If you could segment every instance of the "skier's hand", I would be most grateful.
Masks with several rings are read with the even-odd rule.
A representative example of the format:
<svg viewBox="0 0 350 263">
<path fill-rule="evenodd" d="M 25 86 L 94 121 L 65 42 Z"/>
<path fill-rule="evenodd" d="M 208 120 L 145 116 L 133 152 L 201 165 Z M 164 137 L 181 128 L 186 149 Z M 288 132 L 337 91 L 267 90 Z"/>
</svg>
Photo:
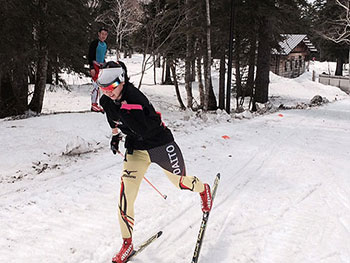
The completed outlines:
<svg viewBox="0 0 350 263">
<path fill-rule="evenodd" d="M 114 155 L 115 154 L 118 152 L 119 152 L 119 143 L 122 139 L 122 137 L 121 133 L 119 133 L 114 135 L 113 135 L 110 143 L 110 147 Z"/>
</svg>

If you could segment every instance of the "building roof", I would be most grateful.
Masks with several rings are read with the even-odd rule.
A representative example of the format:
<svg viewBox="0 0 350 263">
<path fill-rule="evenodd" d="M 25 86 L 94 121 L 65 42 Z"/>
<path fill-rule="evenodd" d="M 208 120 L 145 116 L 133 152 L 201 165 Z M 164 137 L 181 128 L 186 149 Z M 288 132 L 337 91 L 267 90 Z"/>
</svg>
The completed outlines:
<svg viewBox="0 0 350 263">
<path fill-rule="evenodd" d="M 306 34 L 281 34 L 281 36 L 285 39 L 278 43 L 281 49 L 280 51 L 274 50 L 273 49 L 273 54 L 286 55 L 288 55 L 299 43 L 303 42 L 308 48 L 311 52 L 317 52 L 316 48 L 311 42 L 308 38 Z"/>
</svg>

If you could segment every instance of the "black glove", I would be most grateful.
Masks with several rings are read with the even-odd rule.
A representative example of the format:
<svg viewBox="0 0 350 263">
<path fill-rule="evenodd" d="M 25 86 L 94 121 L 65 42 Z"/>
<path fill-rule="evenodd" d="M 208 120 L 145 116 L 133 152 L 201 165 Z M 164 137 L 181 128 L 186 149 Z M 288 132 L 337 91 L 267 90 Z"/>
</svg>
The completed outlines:
<svg viewBox="0 0 350 263">
<path fill-rule="evenodd" d="M 114 155 L 115 154 L 119 151 L 119 143 L 122 139 L 122 137 L 121 133 L 119 133 L 117 134 L 112 136 L 111 142 L 110 143 L 110 147 Z"/>
</svg>

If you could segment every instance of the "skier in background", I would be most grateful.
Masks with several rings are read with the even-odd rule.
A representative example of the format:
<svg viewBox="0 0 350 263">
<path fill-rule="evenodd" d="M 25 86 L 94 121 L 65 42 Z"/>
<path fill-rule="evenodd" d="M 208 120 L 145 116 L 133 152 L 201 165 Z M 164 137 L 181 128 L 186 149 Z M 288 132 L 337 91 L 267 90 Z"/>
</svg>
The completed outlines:
<svg viewBox="0 0 350 263">
<path fill-rule="evenodd" d="M 98 32 L 98 38 L 94 40 L 90 43 L 88 54 L 88 60 L 90 69 L 90 73 L 93 81 L 93 89 L 91 93 L 91 111 L 99 112 L 103 112 L 103 110 L 98 104 L 99 94 L 99 90 L 98 86 L 95 81 L 96 81 L 98 74 L 98 69 L 101 64 L 105 62 L 105 57 L 107 50 L 107 45 L 106 40 L 108 35 L 108 31 L 105 27 L 101 27 Z"/>
<path fill-rule="evenodd" d="M 131 83 L 128 80 L 125 70 L 126 66 L 113 62 L 107 62 L 101 70 L 96 81 L 104 95 L 100 99 L 101 105 L 106 112 L 107 120 L 112 130 L 112 135 L 110 146 L 114 155 L 119 151 L 119 143 L 122 138 L 122 134 L 126 135 L 125 144 L 126 150 L 121 179 L 121 184 L 119 200 L 119 211 L 118 215 L 123 243 L 119 252 L 113 257 L 112 262 L 117 263 L 124 263 L 133 253 L 133 247 L 132 238 L 134 223 L 134 203 L 137 196 L 142 179 L 148 168 L 151 163 L 156 163 L 161 167 L 171 182 L 179 189 L 200 193 L 202 210 L 204 212 L 209 212 L 212 205 L 211 191 L 209 185 L 203 183 L 196 177 L 186 175 L 185 165 L 183 157 L 179 147 L 174 140 L 172 133 L 164 124 L 161 119 L 160 113 L 156 112 L 154 108 L 145 95 Z"/>
</svg>

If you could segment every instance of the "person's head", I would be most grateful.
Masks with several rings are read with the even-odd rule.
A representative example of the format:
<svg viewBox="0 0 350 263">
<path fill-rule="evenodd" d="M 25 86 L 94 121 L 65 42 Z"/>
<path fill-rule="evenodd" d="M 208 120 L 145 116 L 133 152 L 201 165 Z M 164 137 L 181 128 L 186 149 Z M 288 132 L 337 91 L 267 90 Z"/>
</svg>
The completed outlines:
<svg viewBox="0 0 350 263">
<path fill-rule="evenodd" d="M 125 82 L 125 73 L 123 68 L 118 64 L 114 62 L 108 62 L 106 67 L 100 70 L 99 75 L 96 82 L 99 86 L 104 95 L 108 96 L 109 97 L 114 100 L 119 99 Z"/>
<path fill-rule="evenodd" d="M 104 42 L 107 38 L 108 34 L 108 30 L 104 27 L 101 27 L 98 32 L 98 37 L 101 42 Z"/>
</svg>

